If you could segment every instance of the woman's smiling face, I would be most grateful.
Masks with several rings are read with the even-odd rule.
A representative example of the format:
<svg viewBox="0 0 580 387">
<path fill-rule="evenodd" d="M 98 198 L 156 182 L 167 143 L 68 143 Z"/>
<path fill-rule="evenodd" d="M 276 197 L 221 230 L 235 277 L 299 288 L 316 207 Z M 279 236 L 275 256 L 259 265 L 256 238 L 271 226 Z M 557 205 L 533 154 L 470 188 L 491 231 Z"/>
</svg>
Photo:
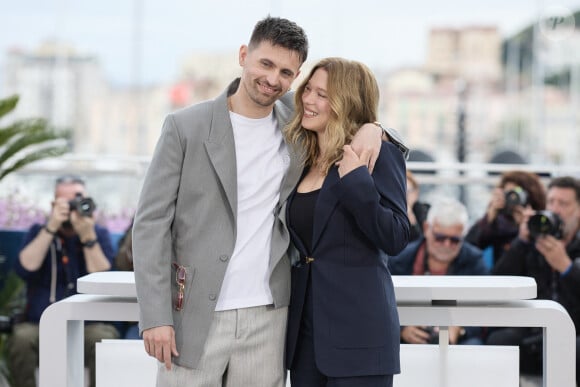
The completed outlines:
<svg viewBox="0 0 580 387">
<path fill-rule="evenodd" d="M 325 69 L 319 68 L 314 73 L 308 82 L 303 92 L 302 99 L 304 110 L 302 120 L 302 126 L 306 129 L 319 133 L 324 133 L 330 118 L 331 109 L 327 93 L 327 86 L 328 74 Z"/>
</svg>

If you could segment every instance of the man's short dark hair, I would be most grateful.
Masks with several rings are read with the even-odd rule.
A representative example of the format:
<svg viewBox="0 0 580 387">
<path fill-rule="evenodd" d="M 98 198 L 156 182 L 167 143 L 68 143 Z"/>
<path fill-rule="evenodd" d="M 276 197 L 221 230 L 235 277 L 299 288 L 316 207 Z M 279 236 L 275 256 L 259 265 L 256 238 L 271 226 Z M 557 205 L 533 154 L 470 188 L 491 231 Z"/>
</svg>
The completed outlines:
<svg viewBox="0 0 580 387">
<path fill-rule="evenodd" d="M 576 201 L 580 204 L 580 180 L 570 176 L 564 176 L 562 177 L 557 177 L 551 180 L 548 186 L 548 190 L 552 188 L 564 188 L 571 189 L 575 191 Z"/>
<path fill-rule="evenodd" d="M 302 64 L 306 61 L 308 52 L 308 40 L 304 30 L 295 23 L 286 19 L 282 18 L 268 16 L 256 24 L 252 33 L 249 44 L 249 48 L 254 48 L 264 41 L 268 41 L 275 46 L 280 46 L 298 53 Z"/>
<path fill-rule="evenodd" d="M 58 177 L 55 181 L 55 186 L 57 186 L 61 184 L 80 184 L 84 186 L 85 186 L 85 182 L 83 178 L 78 175 L 72 174 L 66 174 Z"/>
</svg>

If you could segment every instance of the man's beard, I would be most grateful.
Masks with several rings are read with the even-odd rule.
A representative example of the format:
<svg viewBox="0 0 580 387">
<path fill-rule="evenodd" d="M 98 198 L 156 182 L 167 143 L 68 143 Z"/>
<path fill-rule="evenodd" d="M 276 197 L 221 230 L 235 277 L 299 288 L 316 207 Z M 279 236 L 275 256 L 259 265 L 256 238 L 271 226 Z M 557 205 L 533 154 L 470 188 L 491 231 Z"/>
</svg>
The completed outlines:
<svg viewBox="0 0 580 387">
<path fill-rule="evenodd" d="M 264 107 L 268 107 L 273 105 L 277 101 L 280 96 L 280 92 L 272 96 L 267 96 L 260 92 L 260 86 L 257 81 L 253 81 L 251 88 L 246 86 L 246 90 L 247 94 L 254 103 L 260 106 Z"/>
</svg>

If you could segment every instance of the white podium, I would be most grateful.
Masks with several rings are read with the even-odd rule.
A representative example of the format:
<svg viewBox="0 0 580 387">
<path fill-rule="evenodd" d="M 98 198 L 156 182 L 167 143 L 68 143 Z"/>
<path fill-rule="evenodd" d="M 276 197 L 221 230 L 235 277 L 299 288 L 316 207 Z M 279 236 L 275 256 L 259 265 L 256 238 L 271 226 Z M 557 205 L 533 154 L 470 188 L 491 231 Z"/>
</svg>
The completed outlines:
<svg viewBox="0 0 580 387">
<path fill-rule="evenodd" d="M 536 297 L 536 286 L 533 279 L 525 277 L 492 276 L 393 276 L 401 325 L 466 326 L 489 326 L 542 327 L 544 336 L 544 387 L 575 387 L 575 328 L 567 312 L 557 302 L 542 300 L 530 300 Z M 133 272 L 102 272 L 88 275 L 77 281 L 79 293 L 92 293 L 75 295 L 54 304 L 45 310 L 40 320 L 40 363 L 39 376 L 40 387 L 74 387 L 82 385 L 83 373 L 83 325 L 85 320 L 110 321 L 138 321 L 138 311 Z M 446 350 L 445 346 L 439 346 L 442 351 Z"/>
</svg>

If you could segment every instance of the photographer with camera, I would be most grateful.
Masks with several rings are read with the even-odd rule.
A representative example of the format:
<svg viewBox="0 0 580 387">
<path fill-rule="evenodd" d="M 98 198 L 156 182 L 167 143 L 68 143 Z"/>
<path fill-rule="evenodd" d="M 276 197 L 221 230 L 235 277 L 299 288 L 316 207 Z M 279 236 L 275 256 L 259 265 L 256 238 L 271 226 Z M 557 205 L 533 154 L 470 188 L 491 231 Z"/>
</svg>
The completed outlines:
<svg viewBox="0 0 580 387">
<path fill-rule="evenodd" d="M 523 214 L 526 207 L 537 211 L 545 209 L 546 200 L 545 189 L 537 175 L 531 172 L 515 170 L 503 173 L 497 187 L 493 189 L 486 213 L 468 231 L 466 240 L 483 250 L 491 246 L 493 250 L 493 264 L 495 265 L 518 234 L 519 226 L 524 218 Z"/>
<path fill-rule="evenodd" d="M 548 184 L 547 203 L 547 211 L 535 212 L 530 210 L 525 212 L 524 219 L 520 225 L 518 236 L 494 267 L 493 274 L 527 276 L 533 277 L 537 285 L 537 298 L 558 301 L 570 315 L 576 327 L 576 351 L 580 354 L 580 189 L 580 181 L 572 177 L 557 177 Z M 539 374 L 542 370 L 542 331 L 536 328 L 503 328 L 491 332 L 486 343 L 494 345 L 520 345 L 520 368 L 524 373 Z M 579 362 L 580 356 L 576 358 L 577 364 L 576 374 L 578 384 L 580 375 Z"/>
<path fill-rule="evenodd" d="M 15 272 L 26 282 L 27 302 L 24 321 L 15 325 L 8 343 L 8 365 L 15 384 L 20 387 L 36 387 L 35 370 L 38 366 L 39 322 L 41 314 L 51 304 L 76 293 L 76 282 L 78 278 L 92 272 L 109 270 L 112 266 L 114 254 L 109 233 L 105 228 L 96 225 L 92 215 L 95 208 L 94 200 L 86 196 L 84 182 L 80 177 L 67 175 L 56 179 L 55 195 L 50 214 L 45 224 L 35 224 L 29 229 L 15 266 Z M 95 387 L 95 342 L 105 339 L 118 338 L 118 332 L 112 324 L 96 323 L 85 324 L 85 364 L 91 369 L 91 385 Z"/>
</svg>

